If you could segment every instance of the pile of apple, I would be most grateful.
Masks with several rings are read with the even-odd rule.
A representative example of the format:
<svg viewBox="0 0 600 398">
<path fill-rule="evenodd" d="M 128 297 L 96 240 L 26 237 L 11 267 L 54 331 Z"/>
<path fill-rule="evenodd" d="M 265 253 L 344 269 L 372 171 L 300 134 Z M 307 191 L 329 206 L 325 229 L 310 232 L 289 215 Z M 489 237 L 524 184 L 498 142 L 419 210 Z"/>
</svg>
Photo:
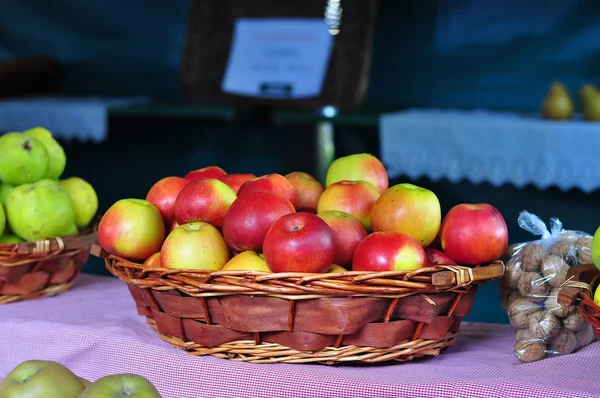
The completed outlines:
<svg viewBox="0 0 600 398">
<path fill-rule="evenodd" d="M 163 178 L 151 187 L 145 199 L 123 199 L 116 202 L 104 215 L 99 225 L 99 242 L 106 252 L 153 267 L 201 270 L 245 270 L 269 272 L 294 272 L 313 273 L 355 271 L 407 271 L 435 265 L 469 265 L 484 264 L 500 257 L 508 245 L 508 235 L 506 223 L 499 211 L 489 204 L 459 204 L 452 208 L 443 219 L 439 200 L 431 190 L 405 183 L 388 187 L 388 176 L 384 166 L 375 156 L 363 153 L 337 158 L 327 170 L 325 186 L 307 173 L 269 174 L 258 177 L 252 174 L 229 174 L 215 165 L 192 171 L 183 178 L 175 176 Z"/>
</svg>

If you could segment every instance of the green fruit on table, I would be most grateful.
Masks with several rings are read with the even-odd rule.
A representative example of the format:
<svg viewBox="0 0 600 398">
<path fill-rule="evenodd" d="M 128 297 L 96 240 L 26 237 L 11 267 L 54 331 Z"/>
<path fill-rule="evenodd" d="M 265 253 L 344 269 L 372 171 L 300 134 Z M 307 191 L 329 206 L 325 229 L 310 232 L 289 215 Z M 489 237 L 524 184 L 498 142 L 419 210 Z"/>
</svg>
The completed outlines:
<svg viewBox="0 0 600 398">
<path fill-rule="evenodd" d="M 6 224 L 6 216 L 4 208 L 2 204 L 0 204 L 0 236 L 2 236 L 5 230 Z"/>
<path fill-rule="evenodd" d="M 570 119 L 574 112 L 574 103 L 568 91 L 565 86 L 558 82 L 553 82 L 542 104 L 542 114 L 547 119 L 561 120 Z"/>
<path fill-rule="evenodd" d="M 24 242 L 24 240 L 18 236 L 12 233 L 7 233 L 6 232 L 2 235 L 0 235 L 0 244 L 17 244 L 23 242 Z"/>
<path fill-rule="evenodd" d="M 8 133 L 0 136 L 0 180 L 12 185 L 18 185 L 31 183 L 43 178 L 46 174 L 48 167 L 49 159 L 47 151 L 43 144 L 35 138 L 26 136 L 19 133 Z"/>
<path fill-rule="evenodd" d="M 4 182 L 0 182 L 0 204 L 4 206 L 6 205 L 6 201 L 9 195 L 12 191 L 14 187 L 13 186 L 9 184 Z"/>
<path fill-rule="evenodd" d="M 10 372 L 0 383 L 0 398 L 78 398 L 85 388 L 84 384 L 66 367 L 56 362 L 32 360 L 21 363 Z"/>
<path fill-rule="evenodd" d="M 91 382 L 86 379 L 79 377 L 78 378 L 83 385 L 87 388 L 91 383 Z"/>
<path fill-rule="evenodd" d="M 600 288 L 596 288 L 593 299 L 596 304 L 600 306 Z"/>
<path fill-rule="evenodd" d="M 590 121 L 600 121 L 600 91 L 595 86 L 590 84 L 586 84 L 581 88 L 579 93 L 582 112 L 584 119 Z"/>
<path fill-rule="evenodd" d="M 48 155 L 48 167 L 44 177 L 52 179 L 58 179 L 62 174 L 66 165 L 66 156 L 63 148 L 53 137 L 50 131 L 42 127 L 37 127 L 24 131 L 22 134 L 26 136 L 34 138 L 40 141 L 44 146 Z"/>
<path fill-rule="evenodd" d="M 59 181 L 61 186 L 69 195 L 73 201 L 75 212 L 75 222 L 77 227 L 81 230 L 85 229 L 88 226 L 95 216 L 98 209 L 98 198 L 96 193 L 91 184 L 79 177 L 72 177 L 67 179 Z"/>
<path fill-rule="evenodd" d="M 73 227 L 75 223 L 75 212 L 72 200 L 67 193 L 56 180 L 43 179 L 34 183 L 21 185 L 14 188 L 7 200 L 6 211 L 7 217 L 11 230 L 19 236 L 28 241 L 34 241 L 54 237 L 61 237 L 73 233 Z"/>
<path fill-rule="evenodd" d="M 139 398 L 161 398 L 161 396 L 151 382 L 142 376 L 133 374 L 117 374 L 103 377 L 90 384 L 78 398 L 116 398 L 120 397 Z"/>
<path fill-rule="evenodd" d="M 593 237 L 591 248 L 592 260 L 596 267 L 600 270 L 600 226 L 596 231 Z"/>
</svg>

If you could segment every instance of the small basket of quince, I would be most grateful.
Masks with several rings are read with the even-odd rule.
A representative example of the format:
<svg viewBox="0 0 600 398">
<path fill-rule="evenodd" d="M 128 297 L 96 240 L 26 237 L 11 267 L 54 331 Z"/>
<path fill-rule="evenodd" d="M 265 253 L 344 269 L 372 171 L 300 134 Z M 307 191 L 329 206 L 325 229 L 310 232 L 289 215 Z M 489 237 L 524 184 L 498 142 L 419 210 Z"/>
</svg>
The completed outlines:
<svg viewBox="0 0 600 398">
<path fill-rule="evenodd" d="M 97 239 L 97 219 L 98 199 L 94 188 L 86 181 L 79 177 L 61 178 L 67 162 L 65 151 L 48 130 L 40 126 L 23 132 L 12 132 L 0 136 L 0 304 L 54 295 L 69 289 L 89 255 L 89 248 Z"/>
</svg>

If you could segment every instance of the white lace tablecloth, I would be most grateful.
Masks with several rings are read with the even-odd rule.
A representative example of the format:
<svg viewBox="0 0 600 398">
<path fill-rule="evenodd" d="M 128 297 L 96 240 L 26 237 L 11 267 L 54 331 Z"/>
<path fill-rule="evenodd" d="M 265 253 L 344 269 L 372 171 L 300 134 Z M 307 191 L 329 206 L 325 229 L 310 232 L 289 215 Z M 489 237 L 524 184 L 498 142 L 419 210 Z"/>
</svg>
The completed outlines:
<svg viewBox="0 0 600 398">
<path fill-rule="evenodd" d="M 391 177 L 406 176 L 412 178 L 427 177 L 434 181 L 446 179 L 454 183 L 465 179 L 475 184 L 489 182 L 496 187 L 509 182 L 519 189 L 530 183 L 541 189 L 556 186 L 563 190 L 578 188 L 587 193 L 600 189 L 600 124 L 580 120 L 562 121 L 546 121 L 535 115 L 531 116 L 483 111 L 408 110 L 403 112 L 382 115 L 380 122 L 381 157 Z"/>
<path fill-rule="evenodd" d="M 52 132 L 54 136 L 64 139 L 77 139 L 83 141 L 89 141 L 100 142 L 106 138 L 108 131 L 108 114 L 111 107 L 132 105 L 147 102 L 145 98 L 83 98 L 55 97 L 20 98 L 0 101 L 0 134 L 15 131 L 23 131 L 32 127 L 41 126 L 46 128 Z"/>
</svg>

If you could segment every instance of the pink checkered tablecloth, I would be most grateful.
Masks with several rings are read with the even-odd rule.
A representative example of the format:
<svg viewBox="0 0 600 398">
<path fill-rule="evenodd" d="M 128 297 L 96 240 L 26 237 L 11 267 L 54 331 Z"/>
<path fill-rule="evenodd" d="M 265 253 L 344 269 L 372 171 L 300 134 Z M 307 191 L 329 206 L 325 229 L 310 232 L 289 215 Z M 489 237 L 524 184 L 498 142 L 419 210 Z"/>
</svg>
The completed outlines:
<svg viewBox="0 0 600 398">
<path fill-rule="evenodd" d="M 247 364 L 209 357 L 194 357 L 176 349 L 158 339 L 142 317 L 138 316 L 125 284 L 116 278 L 87 275 L 83 274 L 71 291 L 55 297 L 0 306 L 0 379 L 19 363 L 31 359 L 43 359 L 61 362 L 82 377 L 93 380 L 108 374 L 132 372 L 145 376 L 155 384 L 164 398 L 241 397 L 255 398 L 262 397 L 394 397 L 467 397 L 472 398 L 495 397 L 559 397 L 563 398 L 600 397 L 600 343 L 594 343 L 576 353 L 529 364 L 519 363 L 512 351 L 514 337 L 512 329 L 506 325 L 465 323 L 462 327 L 458 343 L 444 354 L 428 361 L 380 366 L 270 365 Z"/>
</svg>

